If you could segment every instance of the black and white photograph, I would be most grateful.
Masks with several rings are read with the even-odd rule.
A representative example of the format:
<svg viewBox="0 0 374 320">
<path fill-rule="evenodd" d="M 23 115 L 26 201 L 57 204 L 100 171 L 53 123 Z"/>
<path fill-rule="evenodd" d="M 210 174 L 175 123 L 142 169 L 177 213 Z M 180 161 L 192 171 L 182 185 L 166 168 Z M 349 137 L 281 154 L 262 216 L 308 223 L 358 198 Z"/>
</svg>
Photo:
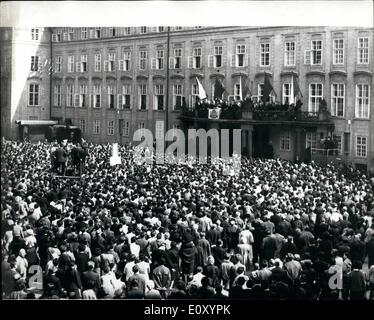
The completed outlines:
<svg viewBox="0 0 374 320">
<path fill-rule="evenodd" d="M 274 301 L 374 300 L 374 37 L 372 1 L 191 1 L 91 2 L 3 1 L 1 7 L 0 50 L 1 82 L 1 211 L 2 300 L 143 300 L 142 316 L 162 315 L 167 319 L 203 315 L 229 314 L 231 301 L 266 301 L 270 307 Z M 193 307 L 182 309 L 175 301 L 195 301 Z M 166 303 L 162 309 L 156 301 Z"/>
</svg>

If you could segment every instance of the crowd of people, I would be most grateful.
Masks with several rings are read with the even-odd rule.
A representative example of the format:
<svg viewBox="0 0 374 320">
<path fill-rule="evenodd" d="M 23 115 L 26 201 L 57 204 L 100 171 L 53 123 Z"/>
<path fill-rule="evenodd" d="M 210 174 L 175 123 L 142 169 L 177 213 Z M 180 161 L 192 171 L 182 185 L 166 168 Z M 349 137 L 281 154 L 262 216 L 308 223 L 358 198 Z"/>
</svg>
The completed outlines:
<svg viewBox="0 0 374 320">
<path fill-rule="evenodd" d="M 51 163 L 51 149 L 56 145 L 44 142 L 36 144 L 2 140 L 1 156 L 2 272 L 3 298 L 8 299 L 264 299 L 374 299 L 374 180 L 355 171 L 351 168 L 339 169 L 329 165 L 323 167 L 313 164 L 298 164 L 276 159 L 242 159 L 240 175 L 222 175 L 222 167 L 209 164 L 190 164 L 136 165 L 133 160 L 134 147 L 119 146 L 122 164 L 110 166 L 111 146 L 87 144 L 83 175 L 78 179 L 55 177 Z M 41 290 L 36 289 L 34 270 L 40 271 Z"/>
</svg>

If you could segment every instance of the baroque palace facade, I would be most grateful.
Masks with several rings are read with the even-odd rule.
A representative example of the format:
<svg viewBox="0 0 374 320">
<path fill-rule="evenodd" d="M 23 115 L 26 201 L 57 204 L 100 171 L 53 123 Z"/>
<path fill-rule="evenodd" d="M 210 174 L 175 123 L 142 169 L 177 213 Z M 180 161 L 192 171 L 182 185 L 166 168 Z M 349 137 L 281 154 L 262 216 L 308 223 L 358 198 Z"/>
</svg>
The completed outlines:
<svg viewBox="0 0 374 320">
<path fill-rule="evenodd" d="M 155 136 L 164 134 L 167 129 L 176 128 L 239 128 L 243 129 L 242 144 L 246 155 L 253 156 L 260 144 L 272 143 L 275 156 L 290 160 L 304 160 L 306 148 L 318 149 L 321 139 L 333 135 L 337 143 L 337 159 L 374 173 L 373 56 L 373 28 L 310 27 L 142 27 L 22 28 L 1 28 L 1 115 L 2 137 L 17 139 L 26 131 L 37 134 L 41 132 L 43 125 L 69 122 L 81 129 L 85 140 L 96 143 L 130 143 L 137 128 L 149 128 Z M 274 90 L 273 99 L 284 103 L 290 99 L 292 81 L 296 78 L 301 92 L 303 117 L 296 120 L 276 118 L 258 119 L 248 112 L 237 120 L 219 119 L 214 120 L 183 114 L 181 110 L 183 103 L 192 108 L 198 94 L 197 77 L 211 98 L 214 84 L 217 78 L 226 89 L 226 98 L 239 99 L 243 82 L 249 87 L 252 95 L 261 100 L 265 71 L 270 78 Z M 327 103 L 328 116 L 319 116 L 319 102 L 323 97 Z M 165 122 L 165 127 L 158 126 L 157 120 Z"/>
</svg>

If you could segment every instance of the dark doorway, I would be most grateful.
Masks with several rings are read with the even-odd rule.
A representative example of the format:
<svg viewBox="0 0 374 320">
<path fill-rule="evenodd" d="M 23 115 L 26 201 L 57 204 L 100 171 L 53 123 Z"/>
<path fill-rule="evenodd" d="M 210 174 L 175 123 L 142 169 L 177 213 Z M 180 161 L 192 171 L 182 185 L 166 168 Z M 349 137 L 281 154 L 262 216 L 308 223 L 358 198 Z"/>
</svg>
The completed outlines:
<svg viewBox="0 0 374 320">
<path fill-rule="evenodd" d="M 253 136 L 253 157 L 258 158 L 273 158 L 273 147 L 270 143 L 270 127 L 266 126 L 256 126 L 254 127 Z"/>
</svg>

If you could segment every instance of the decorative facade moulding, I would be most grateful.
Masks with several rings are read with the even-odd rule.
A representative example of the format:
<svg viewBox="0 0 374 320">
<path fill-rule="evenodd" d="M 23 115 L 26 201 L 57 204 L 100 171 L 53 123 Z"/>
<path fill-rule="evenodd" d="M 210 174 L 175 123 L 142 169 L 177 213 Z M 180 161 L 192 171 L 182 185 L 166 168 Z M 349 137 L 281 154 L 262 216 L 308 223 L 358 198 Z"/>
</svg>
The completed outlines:
<svg viewBox="0 0 374 320">
<path fill-rule="evenodd" d="M 106 75 L 106 80 L 112 80 L 116 81 L 117 79 L 115 76 L 111 75 Z"/>
<path fill-rule="evenodd" d="M 204 78 L 204 74 L 200 73 L 194 73 L 190 75 L 190 78 L 195 78 L 196 77 L 200 78 Z"/>
<path fill-rule="evenodd" d="M 330 77 L 335 76 L 340 76 L 347 77 L 347 72 L 345 71 L 337 70 L 333 70 L 335 71 L 330 71 L 329 74 Z"/>
<path fill-rule="evenodd" d="M 183 74 L 173 74 L 169 77 L 172 79 L 179 79 L 183 80 L 185 77 Z"/>
<path fill-rule="evenodd" d="M 232 78 L 236 77 L 240 77 L 240 76 L 244 77 L 248 77 L 249 75 L 248 73 L 244 72 L 236 72 L 231 75 Z"/>
<path fill-rule="evenodd" d="M 157 75 L 153 75 L 152 78 L 154 80 L 160 79 L 161 80 L 166 80 L 166 77 L 164 75 L 156 74 Z"/>
<path fill-rule="evenodd" d="M 265 72 L 269 77 L 273 77 L 273 76 L 272 72 L 268 71 L 264 71 L 262 72 L 258 72 L 255 74 L 255 78 L 260 77 L 265 75 Z"/>
<path fill-rule="evenodd" d="M 313 70 L 315 71 L 310 71 L 306 73 L 306 76 L 318 76 L 325 77 L 325 72 L 323 71 Z"/>
<path fill-rule="evenodd" d="M 88 78 L 84 76 L 79 76 L 78 79 L 80 81 L 88 81 Z"/>
<path fill-rule="evenodd" d="M 299 77 L 298 72 L 291 70 L 287 70 L 289 71 L 282 71 L 280 74 L 281 77 L 291 76 L 295 76 L 298 77 L 298 75 Z"/>
<path fill-rule="evenodd" d="M 65 79 L 65 81 L 74 81 L 75 80 L 74 77 L 68 76 L 66 76 Z"/>
<path fill-rule="evenodd" d="M 62 81 L 62 77 L 60 76 L 53 76 L 52 80 L 55 81 Z"/>
<path fill-rule="evenodd" d="M 218 77 L 224 79 L 225 77 L 225 75 L 221 73 L 216 73 L 218 72 L 210 74 L 209 78 L 211 79 L 214 78 Z"/>
<path fill-rule="evenodd" d="M 144 75 L 137 75 L 136 78 L 138 80 L 148 80 L 148 76 Z"/>
<path fill-rule="evenodd" d="M 120 78 L 121 81 L 131 80 L 129 81 L 133 80 L 132 76 L 126 75 L 122 75 Z"/>
<path fill-rule="evenodd" d="M 30 75 L 27 79 L 31 80 L 35 80 L 42 81 L 42 77 L 40 76 L 34 75 Z"/>
<path fill-rule="evenodd" d="M 365 76 L 372 77 L 372 72 L 364 70 L 357 70 L 359 71 L 356 71 L 352 74 L 356 77 L 357 76 Z"/>
<path fill-rule="evenodd" d="M 95 81 L 95 80 L 98 81 L 102 81 L 102 78 L 98 76 L 92 76 L 92 80 Z"/>
</svg>

